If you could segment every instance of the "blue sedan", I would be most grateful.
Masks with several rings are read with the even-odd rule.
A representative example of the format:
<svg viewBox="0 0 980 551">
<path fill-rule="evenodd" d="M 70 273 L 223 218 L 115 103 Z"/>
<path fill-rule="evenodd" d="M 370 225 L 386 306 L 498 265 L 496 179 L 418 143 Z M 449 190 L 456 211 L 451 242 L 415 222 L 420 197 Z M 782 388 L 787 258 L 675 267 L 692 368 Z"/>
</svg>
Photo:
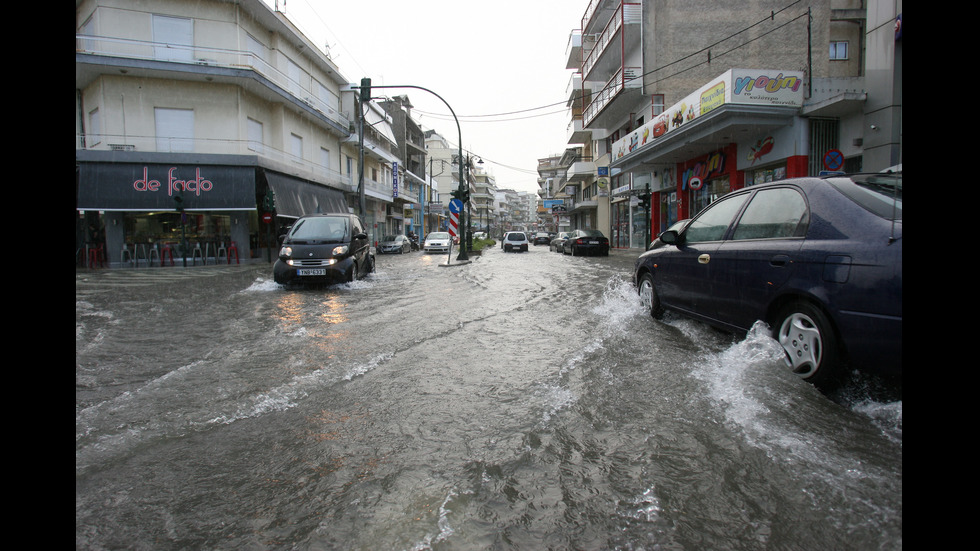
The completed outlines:
<svg viewBox="0 0 980 551">
<path fill-rule="evenodd" d="M 656 319 L 669 310 L 732 332 L 746 332 L 758 319 L 767 323 L 785 351 L 786 366 L 802 378 L 821 388 L 832 388 L 850 368 L 902 376 L 902 182 L 901 173 L 794 179 L 748 187 L 728 194 L 709 205 L 680 230 L 668 230 L 659 236 L 665 245 L 638 257 L 633 277 L 643 304 Z"/>
</svg>

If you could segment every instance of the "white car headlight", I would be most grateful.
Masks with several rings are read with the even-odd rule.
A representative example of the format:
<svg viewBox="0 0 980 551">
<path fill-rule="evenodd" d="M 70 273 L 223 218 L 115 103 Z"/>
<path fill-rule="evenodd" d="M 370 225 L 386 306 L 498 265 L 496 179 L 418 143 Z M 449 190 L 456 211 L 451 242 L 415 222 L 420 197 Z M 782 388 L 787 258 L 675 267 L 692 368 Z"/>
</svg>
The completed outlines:
<svg viewBox="0 0 980 551">
<path fill-rule="evenodd" d="M 335 248 L 334 248 L 332 252 L 333 256 L 338 256 L 343 255 L 347 253 L 349 249 L 349 245 L 343 245 Z"/>
<path fill-rule="evenodd" d="M 287 246 L 283 246 L 280 251 L 279 254 L 280 257 L 288 257 L 292 255 L 292 251 L 291 247 Z"/>
</svg>

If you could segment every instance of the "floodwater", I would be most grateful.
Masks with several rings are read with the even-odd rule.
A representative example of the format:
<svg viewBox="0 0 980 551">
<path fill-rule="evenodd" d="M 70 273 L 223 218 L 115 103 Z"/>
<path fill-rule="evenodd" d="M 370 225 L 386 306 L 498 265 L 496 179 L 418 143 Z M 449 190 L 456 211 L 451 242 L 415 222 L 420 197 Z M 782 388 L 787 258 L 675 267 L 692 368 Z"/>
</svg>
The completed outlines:
<svg viewBox="0 0 980 551">
<path fill-rule="evenodd" d="M 312 289 L 284 289 L 272 281 L 270 265 L 76 271 L 76 549 L 341 549 L 364 550 L 561 549 L 685 550 L 724 549 L 902 549 L 902 402 L 861 376 L 830 397 L 780 369 L 780 352 L 763 328 L 738 338 L 683 319 L 654 320 L 641 310 L 629 276 L 635 254 L 617 251 L 607 258 L 561 256 L 539 246 L 524 254 L 489 250 L 464 265 L 443 266 L 448 255 L 379 255 L 376 273 L 351 284 Z"/>
</svg>

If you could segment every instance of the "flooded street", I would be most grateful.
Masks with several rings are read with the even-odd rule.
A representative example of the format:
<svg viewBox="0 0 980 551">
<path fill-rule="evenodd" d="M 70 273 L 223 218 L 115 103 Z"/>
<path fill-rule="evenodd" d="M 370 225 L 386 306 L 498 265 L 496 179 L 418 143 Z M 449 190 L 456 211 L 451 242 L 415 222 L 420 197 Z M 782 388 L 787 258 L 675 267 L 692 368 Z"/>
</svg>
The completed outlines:
<svg viewBox="0 0 980 551">
<path fill-rule="evenodd" d="M 274 283 L 270 264 L 76 272 L 76 549 L 612 549 L 643 550 L 760 549 L 902 549 L 902 402 L 875 395 L 859 380 L 830 398 L 780 368 L 781 351 L 763 329 L 739 339 L 683 319 L 652 320 L 641 308 L 629 276 L 637 253 L 615 251 L 610 257 L 567 257 L 538 246 L 524 254 L 489 250 L 466 265 L 445 267 L 447 254 L 379 255 L 376 273 L 350 284 L 314 289 L 285 289 Z"/>
</svg>

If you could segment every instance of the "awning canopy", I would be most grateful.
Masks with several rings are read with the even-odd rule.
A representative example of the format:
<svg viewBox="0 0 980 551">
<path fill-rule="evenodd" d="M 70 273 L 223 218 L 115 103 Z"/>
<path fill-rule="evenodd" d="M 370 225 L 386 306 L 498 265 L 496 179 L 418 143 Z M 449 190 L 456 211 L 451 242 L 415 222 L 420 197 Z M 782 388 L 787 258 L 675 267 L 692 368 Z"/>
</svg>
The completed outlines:
<svg viewBox="0 0 980 551">
<path fill-rule="evenodd" d="M 274 191 L 275 211 L 280 216 L 298 218 L 306 214 L 323 213 L 349 213 L 349 206 L 347 200 L 342 191 L 296 178 L 265 170 L 264 175 L 269 187 Z"/>
</svg>

